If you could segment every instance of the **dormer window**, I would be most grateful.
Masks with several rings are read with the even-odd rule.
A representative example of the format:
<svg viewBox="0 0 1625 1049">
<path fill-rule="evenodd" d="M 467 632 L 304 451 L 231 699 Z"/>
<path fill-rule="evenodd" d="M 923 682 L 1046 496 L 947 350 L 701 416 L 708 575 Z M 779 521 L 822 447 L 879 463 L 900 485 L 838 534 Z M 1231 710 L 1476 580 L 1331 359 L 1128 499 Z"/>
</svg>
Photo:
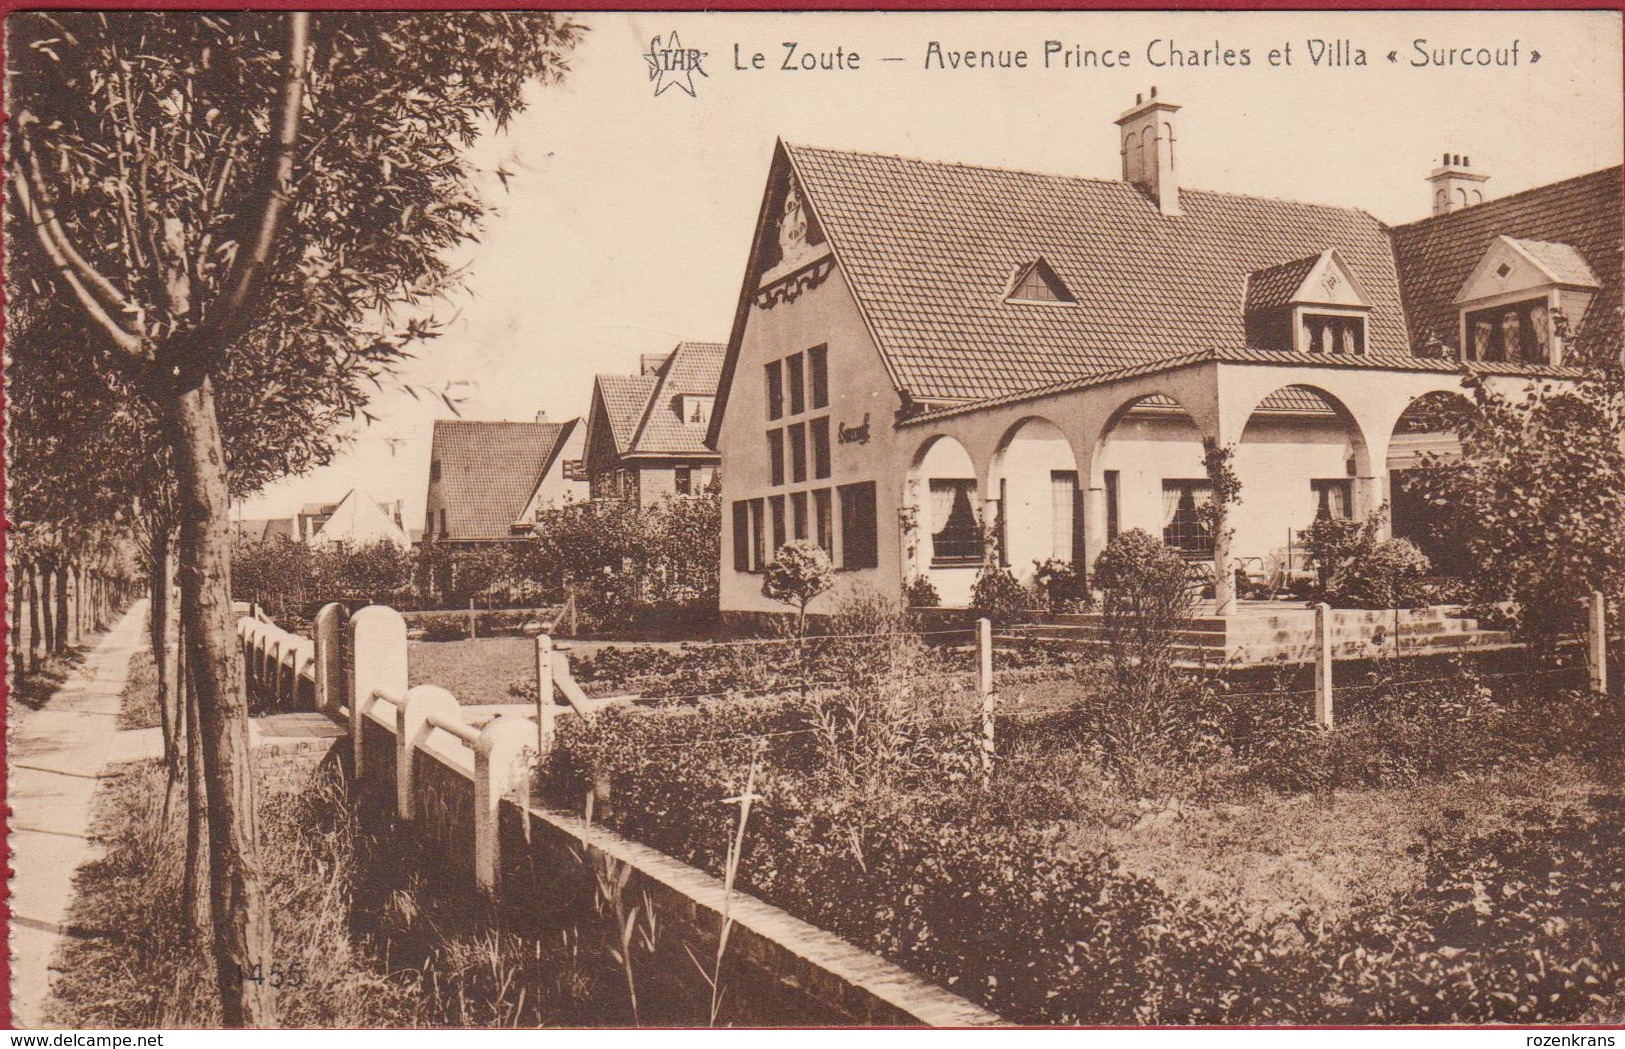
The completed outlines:
<svg viewBox="0 0 1625 1049">
<path fill-rule="evenodd" d="M 686 424 L 693 426 L 705 426 L 709 424 L 714 397 L 706 396 L 685 395 L 680 398 L 679 405 L 681 416 Z"/>
<path fill-rule="evenodd" d="M 1584 258 L 1570 245 L 1500 236 L 1494 240 L 1455 298 L 1459 314 L 1460 357 L 1466 361 L 1561 365 L 1564 348 L 1557 316 L 1560 312 L 1570 328 L 1577 328 L 1600 284 Z"/>
<path fill-rule="evenodd" d="M 1007 292 L 1005 301 L 1012 303 L 1055 304 L 1076 305 L 1076 299 L 1045 260 L 1038 259 L 1019 270 Z"/>
<path fill-rule="evenodd" d="M 1264 349 L 1320 356 L 1353 356 L 1367 353 L 1367 319 L 1371 308 L 1357 278 L 1335 248 L 1316 255 L 1255 271 L 1248 276 L 1245 301 L 1246 321 L 1249 345 Z"/>
</svg>

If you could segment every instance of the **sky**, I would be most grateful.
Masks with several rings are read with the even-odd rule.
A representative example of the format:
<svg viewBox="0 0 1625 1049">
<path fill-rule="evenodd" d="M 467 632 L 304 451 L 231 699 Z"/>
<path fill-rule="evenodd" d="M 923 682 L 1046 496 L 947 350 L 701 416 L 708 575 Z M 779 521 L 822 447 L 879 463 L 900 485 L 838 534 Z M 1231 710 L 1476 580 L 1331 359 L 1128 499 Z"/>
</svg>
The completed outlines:
<svg viewBox="0 0 1625 1049">
<path fill-rule="evenodd" d="M 1114 120 L 1155 84 L 1162 100 L 1178 104 L 1178 177 L 1184 186 L 1359 207 L 1392 224 L 1428 214 L 1427 175 L 1445 152 L 1467 155 L 1494 197 L 1621 163 L 1625 130 L 1618 12 L 1524 12 L 583 14 L 589 30 L 562 84 L 532 89 L 526 110 L 470 150 L 479 190 L 493 210 L 481 239 L 455 256 L 468 269 L 464 289 L 435 311 L 445 331 L 398 372 L 401 384 L 456 388 L 464 419 L 562 419 L 586 415 L 594 373 L 636 371 L 639 354 L 665 352 L 681 340 L 727 341 L 775 140 L 1108 179 L 1121 174 Z M 355 486 L 386 502 L 403 499 L 407 525 L 422 524 L 433 418 L 451 416 L 444 406 L 387 383 L 370 408 L 380 421 L 351 428 L 346 449 L 327 467 L 274 484 L 236 509 L 244 517 L 288 516 L 305 502 L 334 502 Z M 703 51 L 702 73 L 651 81 L 646 53 L 676 32 L 683 48 Z M 1026 52 L 1026 68 L 967 68 L 948 56 L 967 51 Z M 1127 62 L 1114 67 L 1065 68 L 1061 58 L 1077 47 Z M 848 68 L 782 69 L 790 43 L 794 56 Z M 1490 65 L 1459 65 L 1461 51 Z M 1045 68 L 1045 41 L 1060 47 Z M 1319 66 L 1311 40 L 1327 42 Z"/>
</svg>

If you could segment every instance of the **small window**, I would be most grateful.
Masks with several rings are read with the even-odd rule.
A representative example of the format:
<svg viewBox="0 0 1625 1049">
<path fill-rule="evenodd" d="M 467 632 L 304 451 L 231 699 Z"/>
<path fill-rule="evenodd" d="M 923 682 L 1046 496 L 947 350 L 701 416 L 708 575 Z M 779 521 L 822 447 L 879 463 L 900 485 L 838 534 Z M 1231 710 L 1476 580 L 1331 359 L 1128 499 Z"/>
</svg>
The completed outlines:
<svg viewBox="0 0 1625 1049">
<path fill-rule="evenodd" d="M 789 541 L 786 517 L 786 501 L 784 495 L 776 495 L 769 498 L 770 511 L 772 519 L 773 535 L 770 559 L 777 554 L 778 549 Z"/>
<path fill-rule="evenodd" d="M 765 365 L 765 372 L 767 407 L 768 420 L 777 420 L 783 416 L 784 402 L 784 393 L 781 361 L 774 361 Z"/>
<path fill-rule="evenodd" d="M 1049 265 L 1044 260 L 1039 260 L 1026 268 L 1016 279 L 1007 297 L 1007 301 L 1018 302 L 1074 304 L 1075 299 Z"/>
<path fill-rule="evenodd" d="M 774 486 L 784 485 L 785 472 L 784 467 L 784 435 L 782 430 L 776 429 L 768 432 L 768 449 L 770 468 L 770 483 Z"/>
<path fill-rule="evenodd" d="M 431 483 L 440 480 L 441 474 L 441 461 L 437 459 L 431 461 L 429 475 L 429 479 Z"/>
<path fill-rule="evenodd" d="M 807 476 L 806 453 L 807 449 L 806 430 L 805 424 L 797 423 L 789 426 L 790 476 L 793 483 L 806 482 Z"/>
<path fill-rule="evenodd" d="M 749 572 L 751 568 L 751 557 L 749 506 L 748 501 L 737 501 L 732 504 L 732 537 L 733 567 L 735 572 Z"/>
<path fill-rule="evenodd" d="M 817 479 L 826 479 L 830 476 L 831 468 L 830 426 L 828 417 L 819 417 L 810 422 L 813 463 L 813 476 Z"/>
<path fill-rule="evenodd" d="M 1352 504 L 1352 480 L 1347 478 L 1315 479 L 1310 482 L 1315 508 L 1315 519 L 1338 518 L 1349 518 L 1353 517 Z"/>
<path fill-rule="evenodd" d="M 677 466 L 674 471 L 674 488 L 677 495 L 687 496 L 692 494 L 692 472 L 689 466 Z"/>
<path fill-rule="evenodd" d="M 1303 318 L 1305 348 L 1310 354 L 1351 356 L 1365 354 L 1365 327 L 1363 318 L 1337 315 L 1305 314 Z"/>
<path fill-rule="evenodd" d="M 875 568 L 878 564 L 878 551 L 876 509 L 876 489 L 873 481 L 839 486 L 842 542 L 842 568 L 850 570 Z"/>
<path fill-rule="evenodd" d="M 808 496 L 807 492 L 796 492 L 791 494 L 790 498 L 793 535 L 796 540 L 807 540 L 809 533 Z"/>
<path fill-rule="evenodd" d="M 1211 502 L 1211 484 L 1207 479 L 1195 480 L 1181 479 L 1163 481 L 1163 536 L 1165 544 L 1188 558 L 1196 559 L 1212 557 L 1214 552 L 1214 541 L 1210 530 L 1203 519 L 1202 508 Z"/>
<path fill-rule="evenodd" d="M 1551 362 L 1552 334 L 1546 299 L 1540 298 L 1466 313 L 1466 356 L 1469 360 L 1547 364 Z"/>
<path fill-rule="evenodd" d="M 821 345 L 808 350 L 808 360 L 811 384 L 811 406 L 815 409 L 827 407 L 829 401 L 828 380 L 827 347 Z"/>
<path fill-rule="evenodd" d="M 803 367 L 803 355 L 798 353 L 787 358 L 785 363 L 788 374 L 789 394 L 789 414 L 794 415 L 805 412 L 805 379 Z"/>
<path fill-rule="evenodd" d="M 974 505 L 975 480 L 971 479 L 931 479 L 929 483 L 932 538 L 932 566 L 939 567 L 978 565 L 983 559 L 983 545 Z"/>
<path fill-rule="evenodd" d="M 826 488 L 813 491 L 816 532 L 816 541 L 825 552 L 833 558 L 833 531 L 831 491 Z"/>
</svg>

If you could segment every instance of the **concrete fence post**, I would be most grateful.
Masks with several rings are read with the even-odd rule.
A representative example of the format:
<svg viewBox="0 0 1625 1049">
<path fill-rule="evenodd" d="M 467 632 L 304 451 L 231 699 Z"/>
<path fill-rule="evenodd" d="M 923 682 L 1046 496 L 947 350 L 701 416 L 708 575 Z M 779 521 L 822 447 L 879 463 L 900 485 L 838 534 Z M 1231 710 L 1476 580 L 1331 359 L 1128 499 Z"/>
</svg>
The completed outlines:
<svg viewBox="0 0 1625 1049">
<path fill-rule="evenodd" d="M 272 632 L 266 644 L 265 671 L 258 690 L 262 699 L 268 696 L 273 706 L 279 697 L 283 640 L 276 632 Z"/>
<path fill-rule="evenodd" d="M 353 757 L 353 774 L 358 782 L 364 778 L 363 739 L 364 716 L 375 701 L 375 693 L 380 690 L 395 696 L 404 696 L 408 687 L 406 624 L 398 612 L 386 606 L 372 605 L 360 609 L 351 617 L 350 624 L 353 659 L 352 691 L 349 699 Z"/>
<path fill-rule="evenodd" d="M 475 803 L 474 814 L 476 884 L 481 891 L 494 894 L 499 888 L 500 857 L 500 804 L 505 795 L 517 794 L 522 805 L 529 800 L 529 767 L 533 749 L 533 739 L 527 719 L 497 717 L 483 730 L 474 746 L 475 761 L 474 774 Z"/>
<path fill-rule="evenodd" d="M 1607 668 L 1607 643 L 1606 600 L 1601 592 L 1593 591 L 1589 598 L 1588 635 L 1588 658 L 1591 690 L 1606 694 L 1608 685 Z"/>
<path fill-rule="evenodd" d="M 1325 601 L 1315 605 L 1315 655 L 1314 714 L 1316 725 L 1323 729 L 1330 729 L 1334 722 L 1333 687 L 1333 653 L 1331 621 L 1331 607 Z"/>
<path fill-rule="evenodd" d="M 397 707 L 396 738 L 396 813 L 401 820 L 416 819 L 415 788 L 415 751 L 434 730 L 427 720 L 433 714 L 461 719 L 460 705 L 453 694 L 439 686 L 419 685 L 407 691 L 404 703 Z"/>
<path fill-rule="evenodd" d="M 344 700 L 342 685 L 343 671 L 341 634 L 345 608 L 337 603 L 328 603 L 319 610 L 314 620 L 315 668 L 315 705 L 317 710 L 329 714 L 335 713 Z"/>
<path fill-rule="evenodd" d="M 992 625 L 989 619 L 981 618 L 977 620 L 977 640 L 978 662 L 977 690 L 981 701 L 982 729 L 983 736 L 981 757 L 984 789 L 990 787 L 994 767 L 995 749 L 995 717 L 996 697 L 993 680 L 993 656 Z"/>
<path fill-rule="evenodd" d="M 538 762 L 545 760 L 552 750 L 556 736 L 557 707 L 553 675 L 553 643 L 550 635 L 544 634 L 537 637 L 535 651 L 535 673 L 537 690 Z"/>
</svg>

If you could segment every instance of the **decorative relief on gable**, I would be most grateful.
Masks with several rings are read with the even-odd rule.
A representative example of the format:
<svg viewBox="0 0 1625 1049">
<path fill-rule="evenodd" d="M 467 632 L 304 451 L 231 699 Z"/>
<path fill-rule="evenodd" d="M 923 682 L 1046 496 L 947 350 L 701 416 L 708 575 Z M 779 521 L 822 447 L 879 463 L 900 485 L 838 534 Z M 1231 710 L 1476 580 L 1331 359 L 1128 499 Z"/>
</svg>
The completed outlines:
<svg viewBox="0 0 1625 1049">
<path fill-rule="evenodd" d="M 781 303 L 794 301 L 803 294 L 821 285 L 833 271 L 835 259 L 827 253 L 822 257 L 799 269 L 764 284 L 754 297 L 755 304 L 762 309 L 770 309 Z"/>
</svg>

